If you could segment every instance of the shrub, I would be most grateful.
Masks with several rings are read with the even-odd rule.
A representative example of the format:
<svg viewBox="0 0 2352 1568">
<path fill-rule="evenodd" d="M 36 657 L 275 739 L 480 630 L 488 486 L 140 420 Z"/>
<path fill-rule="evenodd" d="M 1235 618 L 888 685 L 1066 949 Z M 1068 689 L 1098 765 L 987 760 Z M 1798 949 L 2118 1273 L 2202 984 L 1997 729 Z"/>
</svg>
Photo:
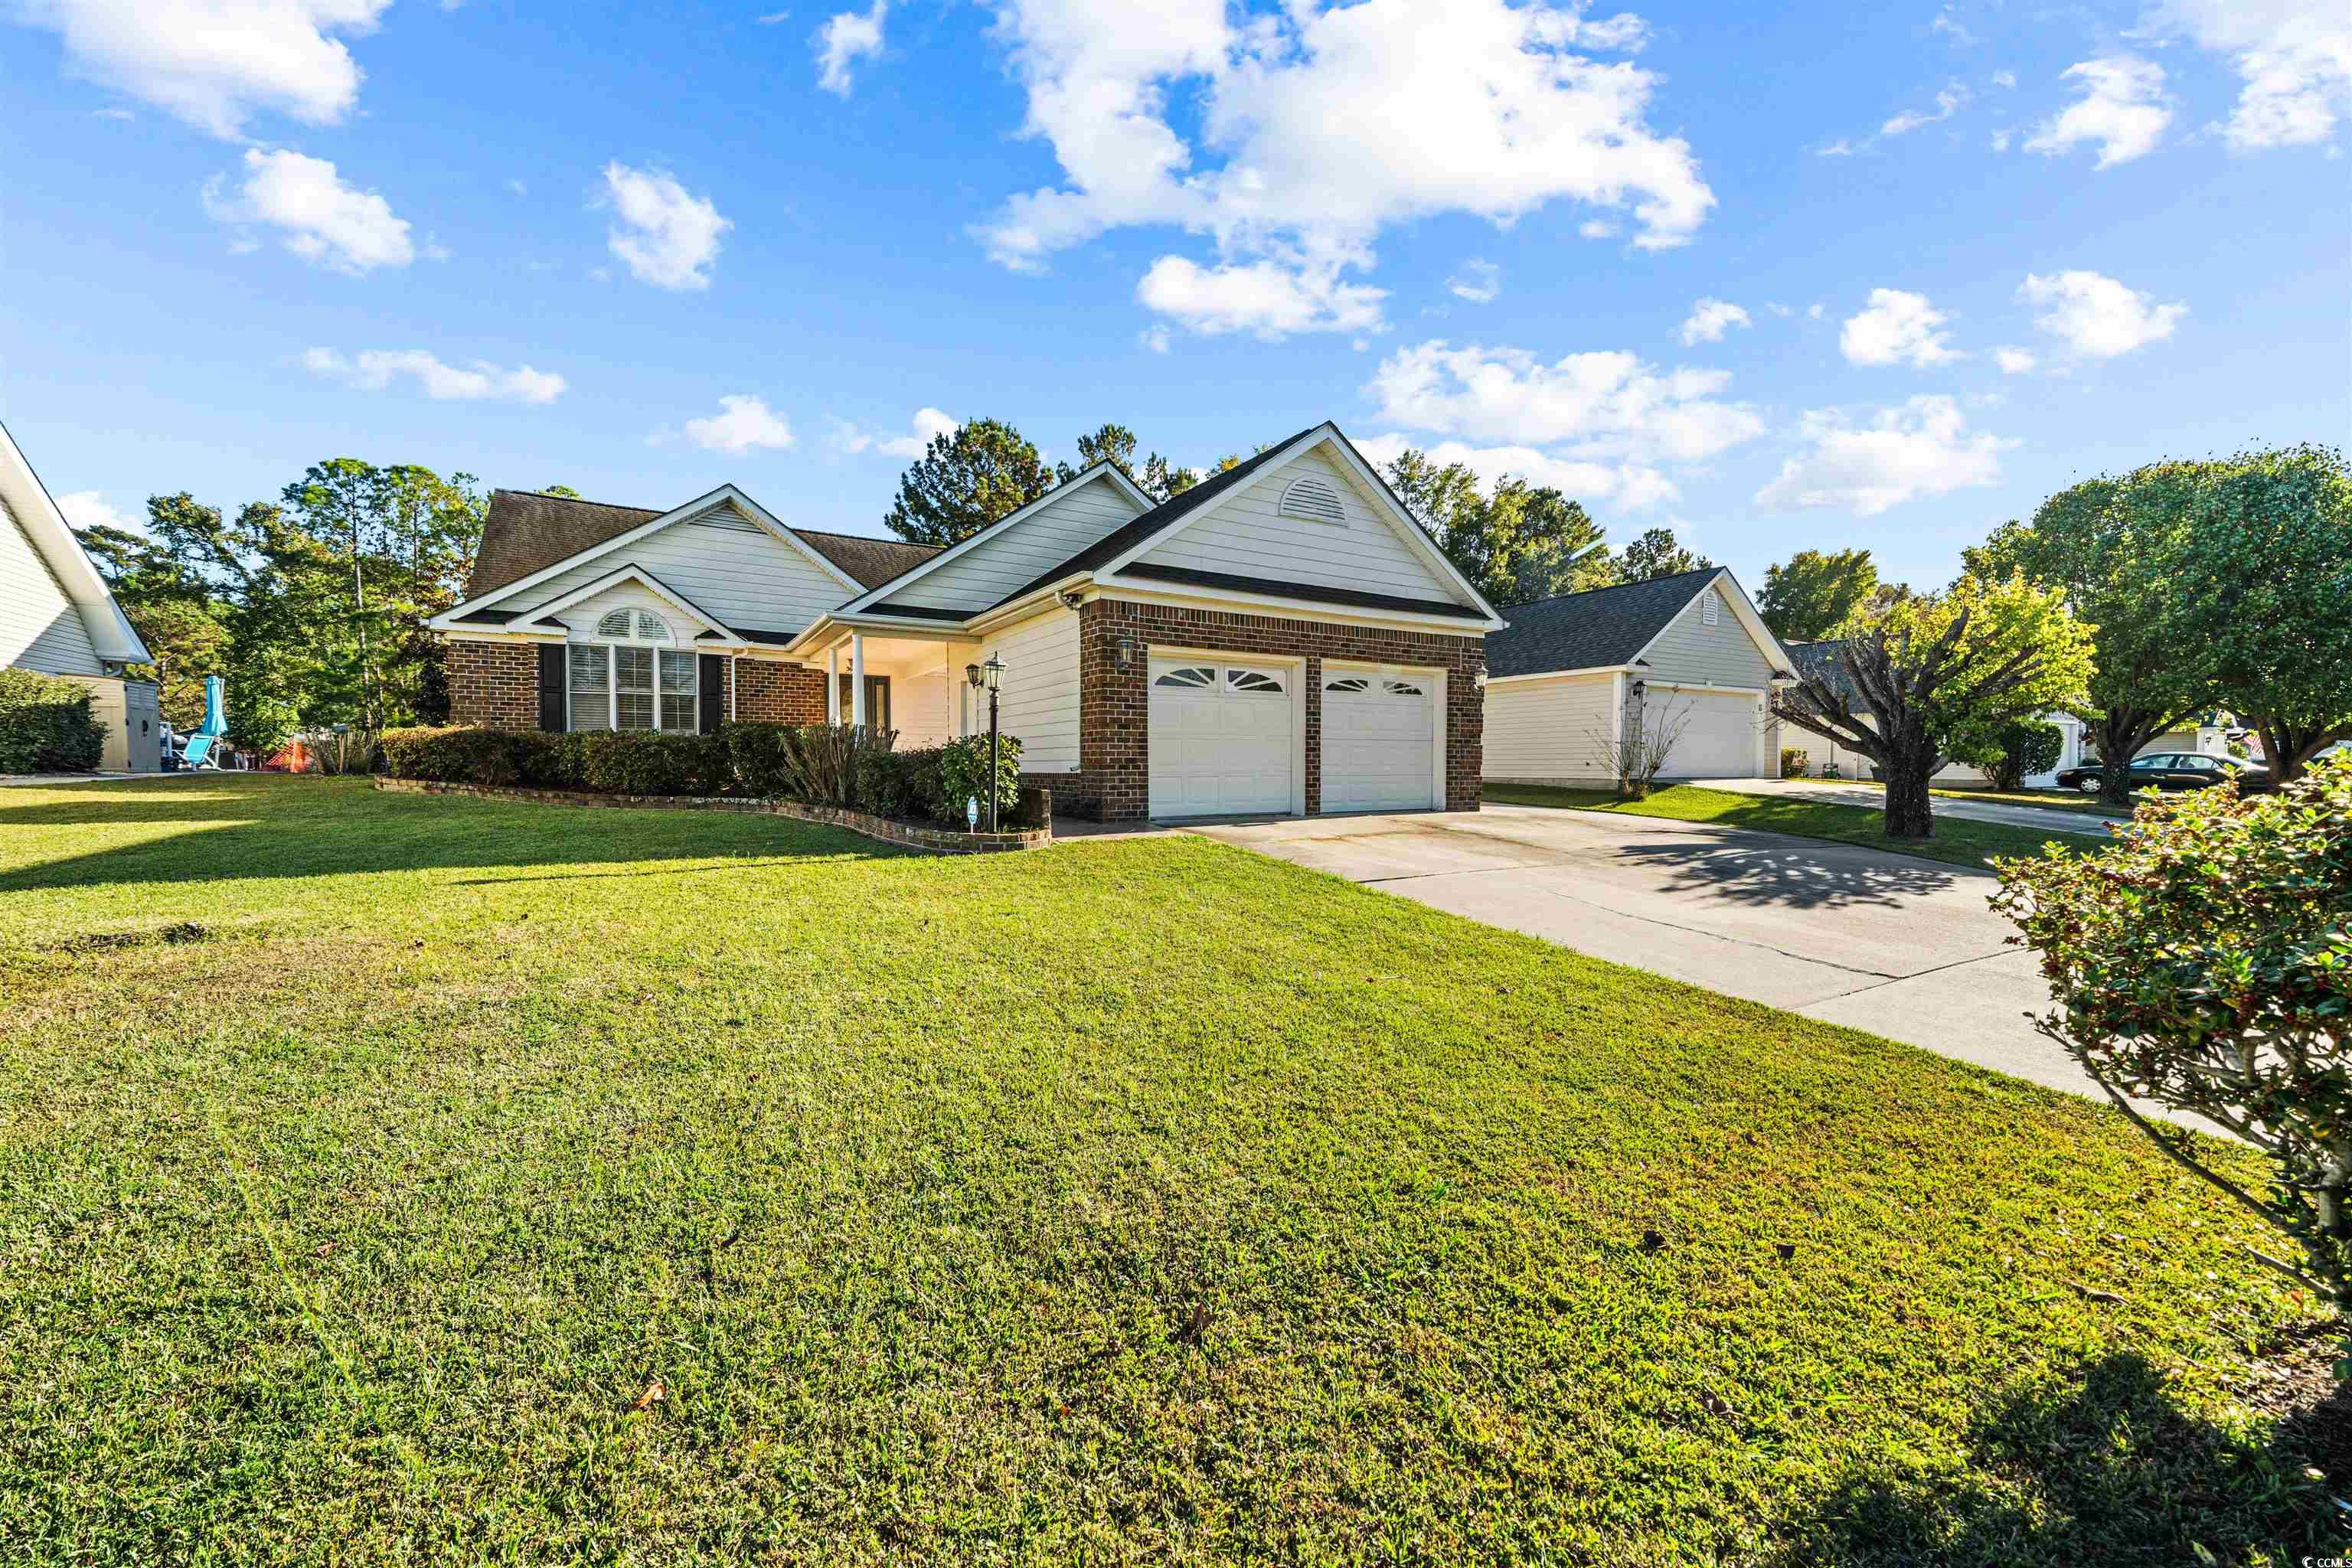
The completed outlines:
<svg viewBox="0 0 2352 1568">
<path fill-rule="evenodd" d="M 2274 794 L 2242 800 L 2233 784 L 2147 802 L 2105 853 L 2002 860 L 1996 907 L 2018 923 L 2049 978 L 2057 1007 L 2038 1027 L 2067 1048 L 2123 1111 L 2178 1162 L 2247 1205 L 2301 1245 L 2301 1267 L 2257 1254 L 2352 1320 L 2352 1165 L 2346 1142 L 2352 1109 L 2347 1047 L 2352 1044 L 2352 758 L 2327 761 Z M 2192 1135 L 2144 1119 L 2126 1096 L 2195 1113 L 2235 1133 L 2269 1156 L 2274 1167 L 2266 1194 L 2253 1194 L 2214 1168 Z M 2338 1379 L 2352 1379 L 2352 1357 L 2337 1363 Z"/>
<path fill-rule="evenodd" d="M 929 746 L 904 752 L 868 750 L 860 755 L 856 795 L 860 809 L 888 817 L 908 819 L 934 818 L 940 795 L 939 775 L 943 749 Z"/>
<path fill-rule="evenodd" d="M 792 726 L 768 721 L 741 721 L 726 723 L 719 732 L 726 744 L 734 778 L 748 795 L 775 797 L 787 794 L 791 772 L 790 767 Z"/>
<path fill-rule="evenodd" d="M 780 794 L 795 800 L 843 807 L 856 807 L 861 758 L 870 752 L 890 751 L 896 732 L 850 724 L 815 724 L 791 729 L 783 736 L 784 774 Z"/>
<path fill-rule="evenodd" d="M 2053 771 L 2063 750 L 2063 734 L 2055 725 L 2038 721 L 2016 721 L 1996 726 L 1979 757 L 1966 758 L 1985 769 L 1994 787 L 2007 792 L 2022 789 L 2026 776 Z"/>
<path fill-rule="evenodd" d="M 932 811 L 940 821 L 958 826 L 966 825 L 966 802 L 977 800 L 980 811 L 979 821 L 983 829 L 988 819 L 990 742 L 986 734 L 950 741 L 940 749 L 940 766 Z M 994 792 L 1000 822 L 1008 821 L 1018 809 L 1021 741 L 1015 736 L 1003 734 Z"/>
<path fill-rule="evenodd" d="M 1780 753 L 1780 777 L 1787 778 L 1804 776 L 1810 754 L 1802 748 L 1782 747 Z"/>
<path fill-rule="evenodd" d="M 578 783 L 572 787 L 600 793 L 653 795 L 690 795 L 720 794 L 732 780 L 726 763 L 726 745 L 719 737 L 639 731 L 587 731 L 567 736 L 562 766 L 576 773 Z"/>
<path fill-rule="evenodd" d="M 394 778 L 505 787 L 524 782 L 520 735 L 511 731 L 471 726 L 394 728 L 383 731 L 379 740 L 386 772 Z"/>
<path fill-rule="evenodd" d="M 92 711 L 91 690 L 79 682 L 26 669 L 0 668 L 0 773 L 25 773 L 85 772 L 96 769 L 102 757 L 106 731 Z"/>
</svg>

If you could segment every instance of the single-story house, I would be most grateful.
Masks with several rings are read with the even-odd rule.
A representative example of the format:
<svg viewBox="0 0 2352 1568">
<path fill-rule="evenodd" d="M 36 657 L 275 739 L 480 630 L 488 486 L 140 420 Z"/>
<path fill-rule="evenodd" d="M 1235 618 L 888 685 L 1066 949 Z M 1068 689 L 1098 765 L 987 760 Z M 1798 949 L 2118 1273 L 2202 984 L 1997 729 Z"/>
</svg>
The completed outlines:
<svg viewBox="0 0 2352 1568">
<path fill-rule="evenodd" d="M 866 723 L 897 731 L 902 747 L 987 731 L 988 699 L 963 679 L 967 665 L 1002 658 L 1001 730 L 1022 739 L 1024 780 L 1055 790 L 1057 807 L 1120 818 L 1477 807 L 1486 636 L 1504 624 L 1334 425 L 1307 429 L 1167 500 L 1156 502 L 1114 466 L 1100 462 L 982 531 L 944 550 L 792 527 L 731 483 L 661 511 L 508 489 L 494 492 L 467 598 L 430 624 L 447 637 L 454 719 L 518 728 L 708 731 L 729 719 Z"/>
<path fill-rule="evenodd" d="M 1487 781 L 1601 786 L 1613 780 L 1610 740 L 1673 723 L 1680 731 L 1660 770 L 1662 778 L 1772 777 L 1778 773 L 1778 727 L 1769 711 L 1770 691 L 1791 679 L 1790 659 L 1728 569 L 1709 568 L 1505 607 L 1508 628 L 1488 636 L 1484 776 Z"/>
<path fill-rule="evenodd" d="M 21 668 L 71 679 L 91 689 L 93 711 L 108 730 L 100 766 L 107 771 L 149 773 L 161 768 L 162 727 L 155 684 L 125 678 L 125 666 L 152 663 L 151 654 L 73 534 L 70 526 L 5 426 L 0 426 L 0 667 Z"/>
</svg>

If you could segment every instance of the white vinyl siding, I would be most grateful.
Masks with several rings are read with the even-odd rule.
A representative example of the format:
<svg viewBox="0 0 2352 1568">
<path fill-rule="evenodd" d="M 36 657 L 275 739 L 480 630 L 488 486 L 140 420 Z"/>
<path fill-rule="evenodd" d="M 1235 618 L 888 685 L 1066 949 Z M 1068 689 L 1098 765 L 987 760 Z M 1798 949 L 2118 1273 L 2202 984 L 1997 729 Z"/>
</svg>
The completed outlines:
<svg viewBox="0 0 2352 1568">
<path fill-rule="evenodd" d="M 1139 559 L 1145 563 L 1370 592 L 1414 600 L 1465 603 L 1371 505 L 1342 467 L 1317 449 L 1255 479 L 1182 526 L 1168 540 Z M 1339 495 L 1345 520 L 1332 522 L 1284 514 L 1281 504 L 1290 486 L 1303 478 L 1322 480 Z"/>
<path fill-rule="evenodd" d="M 994 654 L 1006 665 L 999 693 L 1000 731 L 1020 737 L 1024 743 L 1021 768 L 1029 773 L 1066 773 L 1079 768 L 1079 624 L 1075 613 L 1057 607 L 996 633 L 981 645 L 980 662 Z M 986 732 L 986 697 L 979 697 L 977 732 Z"/>
<path fill-rule="evenodd" d="M 1050 500 L 1023 521 L 884 596 L 882 603 L 974 611 L 988 608 L 1140 514 L 1133 502 L 1105 478 L 1098 477 Z"/>
<path fill-rule="evenodd" d="M 1604 674 L 1510 685 L 1490 685 L 1485 692 L 1482 773 L 1489 781 L 1593 784 L 1608 782 L 1612 772 L 1603 742 L 1614 720 L 1613 676 Z"/>
<path fill-rule="evenodd" d="M 1773 672 L 1770 663 L 1727 604 L 1722 605 L 1715 625 L 1705 625 L 1702 593 L 1688 605 L 1641 656 L 1647 668 L 1641 673 L 1651 683 L 1701 685 L 1761 689 L 1767 687 Z"/>
<path fill-rule="evenodd" d="M 99 675 L 104 672 L 81 615 L 4 500 L 0 502 L 0 667 L 20 667 L 49 674 Z"/>
<path fill-rule="evenodd" d="M 856 592 L 814 564 L 794 546 L 764 532 L 697 525 L 688 518 L 627 545 L 579 564 L 499 605 L 502 608 L 525 610 L 553 602 L 631 563 L 639 566 L 730 628 L 797 634 L 821 615 L 846 602 Z M 566 610 L 560 618 L 571 626 L 593 625 L 593 616 L 581 620 L 585 605 Z M 684 618 L 665 610 L 674 623 Z"/>
<path fill-rule="evenodd" d="M 896 748 L 901 751 L 937 745 L 951 737 L 949 680 L 943 671 L 894 676 L 892 679 L 893 723 L 898 734 Z M 957 670 L 958 684 L 961 684 L 961 669 Z"/>
</svg>

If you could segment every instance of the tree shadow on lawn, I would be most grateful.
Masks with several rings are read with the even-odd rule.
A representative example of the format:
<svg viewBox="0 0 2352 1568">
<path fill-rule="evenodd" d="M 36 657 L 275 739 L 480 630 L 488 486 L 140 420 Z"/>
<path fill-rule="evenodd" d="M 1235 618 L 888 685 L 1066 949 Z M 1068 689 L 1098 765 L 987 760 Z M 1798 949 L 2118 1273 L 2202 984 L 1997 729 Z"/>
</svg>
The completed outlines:
<svg viewBox="0 0 2352 1568">
<path fill-rule="evenodd" d="M 1968 879 L 1990 879 L 1990 873 L 1954 866 L 1884 857 L 1864 859 L 1873 852 L 1857 847 L 1854 857 L 1834 854 L 1845 846 L 1821 844 L 1760 846 L 1751 841 L 1717 844 L 1627 844 L 1619 851 L 1624 858 L 1665 873 L 1675 890 L 1702 891 L 1737 902 L 1794 908 L 1905 907 L 1921 896 L 1948 889 Z"/>
<path fill-rule="evenodd" d="M 71 798 L 19 805 L 0 799 L 0 851 L 23 829 L 149 829 L 185 823 L 186 830 L 0 870 L 0 893 L 101 885 L 307 877 L 454 868 L 488 868 L 719 858 L 783 862 L 900 858 L 916 853 L 790 817 L 713 811 L 581 807 L 373 792 L 362 782 L 257 776 L 226 788 L 82 786 Z"/>
<path fill-rule="evenodd" d="M 2310 1552 L 2343 1552 L 2351 1519 L 2334 1500 L 2352 1481 L 2352 1401 L 2339 1392 L 2290 1414 L 2261 1442 L 2181 1409 L 2159 1372 L 2136 1352 L 2122 1352 L 2090 1364 L 2058 1387 L 2032 1390 L 2005 1403 L 1969 1436 L 1973 1473 L 1914 1479 L 1866 1473 L 1851 1479 L 1793 1531 L 1785 1563 L 1848 1565 L 1971 1565 L 2217 1563 L 2294 1562 Z"/>
</svg>

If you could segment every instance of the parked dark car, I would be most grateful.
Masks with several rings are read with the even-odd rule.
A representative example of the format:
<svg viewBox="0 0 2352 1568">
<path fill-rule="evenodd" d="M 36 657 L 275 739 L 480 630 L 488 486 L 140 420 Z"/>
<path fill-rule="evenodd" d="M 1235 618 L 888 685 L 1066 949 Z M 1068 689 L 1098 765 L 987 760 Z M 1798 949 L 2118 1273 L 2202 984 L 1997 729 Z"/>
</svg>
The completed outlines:
<svg viewBox="0 0 2352 1568">
<path fill-rule="evenodd" d="M 2176 790 L 2210 787 L 2235 777 L 2243 790 L 2261 786 L 2268 775 L 2261 765 L 2210 754 L 2169 752 L 2146 754 L 2132 761 L 2129 769 L 2131 791 L 2154 788 Z M 2058 772 L 2054 778 L 2057 787 L 2096 795 L 2103 786 L 2103 768 L 2096 763 L 2089 763 Z"/>
</svg>

